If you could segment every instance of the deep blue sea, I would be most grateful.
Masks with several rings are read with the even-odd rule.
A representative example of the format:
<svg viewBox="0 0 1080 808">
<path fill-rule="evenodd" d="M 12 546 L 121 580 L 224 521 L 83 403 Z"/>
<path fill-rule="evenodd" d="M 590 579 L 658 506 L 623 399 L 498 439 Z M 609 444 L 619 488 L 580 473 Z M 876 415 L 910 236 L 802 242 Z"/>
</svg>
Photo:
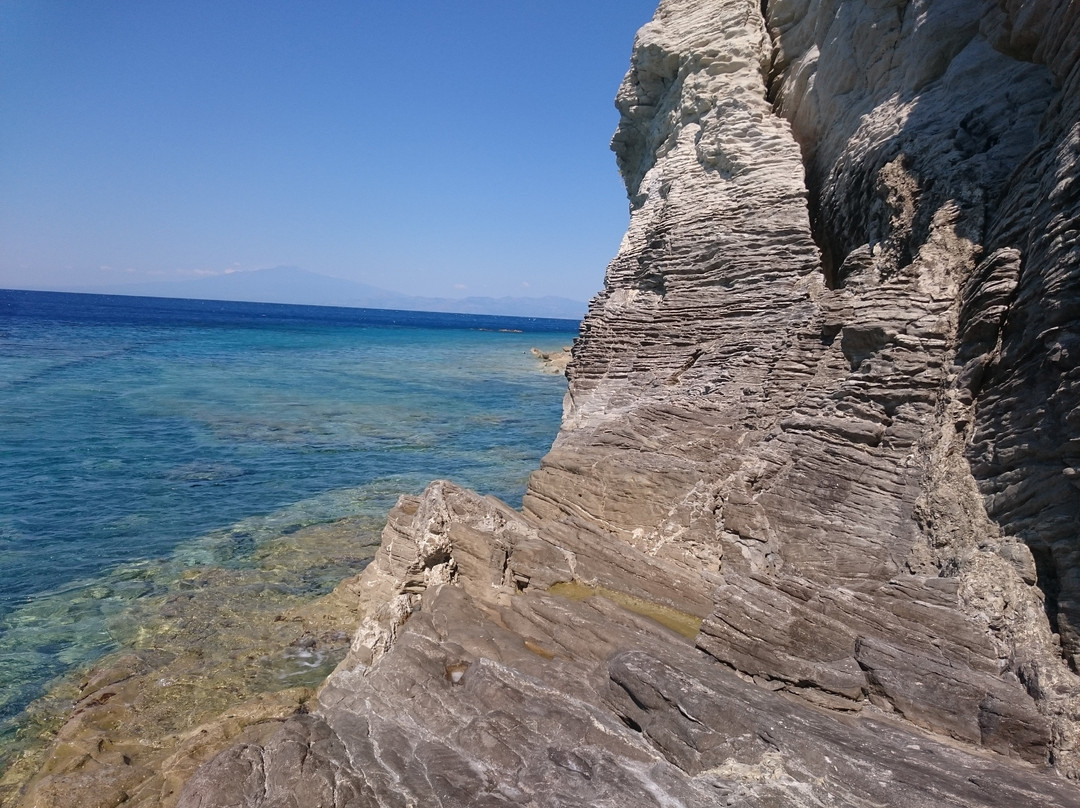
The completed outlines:
<svg viewBox="0 0 1080 808">
<path fill-rule="evenodd" d="M 541 372 L 529 348 L 554 349 L 572 342 L 578 325 L 571 321 L 0 290 L 0 724 L 16 715 L 57 676 L 113 649 L 108 618 L 153 587 L 150 562 L 239 564 L 263 538 L 361 513 L 380 518 L 401 493 L 418 493 L 429 480 L 444 476 L 518 506 L 528 478 L 558 431 L 565 378 Z"/>
</svg>

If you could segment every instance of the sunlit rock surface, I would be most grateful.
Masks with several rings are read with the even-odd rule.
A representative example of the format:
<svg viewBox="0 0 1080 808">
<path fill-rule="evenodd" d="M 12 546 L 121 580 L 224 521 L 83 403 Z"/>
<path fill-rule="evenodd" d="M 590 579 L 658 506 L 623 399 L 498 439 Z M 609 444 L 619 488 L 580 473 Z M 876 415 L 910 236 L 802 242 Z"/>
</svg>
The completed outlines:
<svg viewBox="0 0 1080 808">
<path fill-rule="evenodd" d="M 639 34 L 617 103 L 623 118 L 612 143 L 631 199 L 631 225 L 575 347 L 563 430 L 530 485 L 522 513 L 442 481 L 393 509 L 377 556 L 352 589 L 365 616 L 348 655 L 320 690 L 317 703 L 270 734 L 223 750 L 187 780 L 180 806 L 671 806 L 1080 806 L 1080 564 L 1077 528 L 1080 512 L 1080 246 L 1080 7 L 1066 2 L 918 2 L 666 0 Z"/>
</svg>

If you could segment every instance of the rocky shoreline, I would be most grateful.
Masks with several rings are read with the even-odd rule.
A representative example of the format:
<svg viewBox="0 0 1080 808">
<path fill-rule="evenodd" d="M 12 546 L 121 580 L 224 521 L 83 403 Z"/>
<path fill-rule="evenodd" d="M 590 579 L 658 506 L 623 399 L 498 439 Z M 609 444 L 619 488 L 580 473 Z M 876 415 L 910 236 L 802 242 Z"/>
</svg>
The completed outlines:
<svg viewBox="0 0 1080 808">
<path fill-rule="evenodd" d="M 87 749 L 76 766 L 50 760 L 49 786 L 21 805 L 334 806 L 867 806 L 1080 806 L 1080 588 L 1075 481 L 1080 449 L 1080 9 L 1066 1 L 989 2 L 665 0 L 640 34 L 617 101 L 622 121 L 612 141 L 631 201 L 631 225 L 573 349 L 562 431 L 530 483 L 521 512 L 442 480 L 391 510 L 376 555 L 360 576 L 339 587 L 341 608 L 362 619 L 345 656 L 314 695 L 289 691 L 231 736 L 221 728 L 174 780 L 141 791 L 120 783 L 128 752 Z"/>
<path fill-rule="evenodd" d="M 0 778 L 0 805 L 175 805 L 180 787 L 196 768 L 229 744 L 266 737 L 289 717 L 313 704 L 315 689 L 345 655 L 361 617 L 349 588 L 377 548 L 378 528 L 369 517 L 353 517 L 291 530 L 260 544 L 249 563 L 237 566 L 185 565 L 173 581 L 160 572 L 159 594 L 135 599 L 109 626 L 122 648 L 86 670 L 64 678 L 25 716 L 15 757 Z M 350 569 L 357 573 L 320 598 L 307 594 L 314 584 L 337 571 L 337 578 Z"/>
</svg>

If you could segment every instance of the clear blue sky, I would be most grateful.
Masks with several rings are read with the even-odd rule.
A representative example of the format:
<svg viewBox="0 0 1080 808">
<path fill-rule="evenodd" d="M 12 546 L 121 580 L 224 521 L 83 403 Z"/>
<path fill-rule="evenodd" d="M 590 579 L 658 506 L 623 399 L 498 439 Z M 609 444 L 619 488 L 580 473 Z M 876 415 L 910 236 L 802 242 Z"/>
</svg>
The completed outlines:
<svg viewBox="0 0 1080 808">
<path fill-rule="evenodd" d="M 416 0 L 412 2 L 352 2 L 81 0 L 0 0 L 0 287 L 52 289 L 168 279 L 285 265 L 414 294 L 449 297 L 554 294 L 585 300 L 597 290 L 627 222 L 627 199 L 607 144 L 618 120 L 612 100 L 628 64 L 634 32 L 651 17 L 657 0 Z"/>
</svg>

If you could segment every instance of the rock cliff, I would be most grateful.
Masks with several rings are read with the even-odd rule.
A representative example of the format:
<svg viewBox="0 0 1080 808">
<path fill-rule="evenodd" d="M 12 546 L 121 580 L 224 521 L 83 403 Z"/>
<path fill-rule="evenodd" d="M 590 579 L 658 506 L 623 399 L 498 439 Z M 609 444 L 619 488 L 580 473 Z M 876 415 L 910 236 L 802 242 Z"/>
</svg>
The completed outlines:
<svg viewBox="0 0 1080 808">
<path fill-rule="evenodd" d="M 575 346 L 562 431 L 529 486 L 522 513 L 443 481 L 392 510 L 378 555 L 354 587 L 366 617 L 348 656 L 322 688 L 316 707 L 203 764 L 179 794 L 179 806 L 672 806 L 1080 806 L 1080 497 L 1080 6 L 1063 0 L 765 0 L 665 0 L 641 32 L 616 102 L 623 118 L 612 142 L 631 202 L 631 224 Z"/>
</svg>

